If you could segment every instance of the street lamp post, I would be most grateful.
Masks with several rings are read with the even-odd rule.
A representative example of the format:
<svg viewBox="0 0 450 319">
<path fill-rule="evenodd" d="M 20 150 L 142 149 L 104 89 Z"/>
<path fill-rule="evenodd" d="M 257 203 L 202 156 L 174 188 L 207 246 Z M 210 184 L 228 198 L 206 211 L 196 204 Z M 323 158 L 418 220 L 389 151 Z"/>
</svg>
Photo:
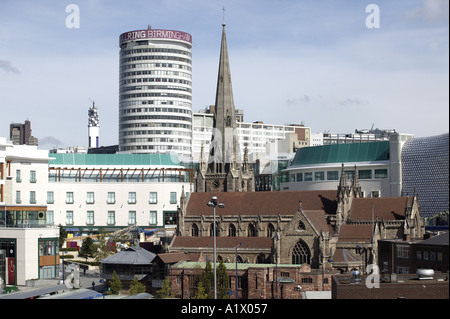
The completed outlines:
<svg viewBox="0 0 450 319">
<path fill-rule="evenodd" d="M 213 252 L 214 264 L 214 299 L 217 299 L 217 283 L 216 262 L 216 258 L 217 260 L 216 253 L 216 205 L 220 208 L 224 208 L 226 206 L 222 203 L 219 203 L 216 196 L 213 196 L 209 202 L 208 201 L 207 206 L 212 207 L 213 207 L 213 239 L 214 243 L 213 244 L 214 248 Z"/>
</svg>

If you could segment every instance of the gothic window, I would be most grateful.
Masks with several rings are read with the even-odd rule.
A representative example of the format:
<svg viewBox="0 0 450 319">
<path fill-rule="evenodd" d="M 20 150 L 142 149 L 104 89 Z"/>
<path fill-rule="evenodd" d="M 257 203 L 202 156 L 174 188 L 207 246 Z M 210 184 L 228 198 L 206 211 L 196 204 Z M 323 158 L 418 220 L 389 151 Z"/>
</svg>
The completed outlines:
<svg viewBox="0 0 450 319">
<path fill-rule="evenodd" d="M 247 236 L 250 237 L 256 237 L 256 231 L 255 227 L 251 224 L 249 224 L 247 231 Z"/>
<path fill-rule="evenodd" d="M 256 263 L 265 263 L 266 261 L 265 255 L 262 253 L 261 253 L 257 256 Z"/>
<path fill-rule="evenodd" d="M 232 224 L 230 224 L 228 230 L 228 237 L 236 237 L 236 227 Z"/>
<path fill-rule="evenodd" d="M 214 223 L 211 223 L 210 228 L 210 236 L 213 237 L 214 235 Z M 219 230 L 216 224 L 216 237 L 220 236 L 219 235 Z"/>
<path fill-rule="evenodd" d="M 310 250 L 308 246 L 304 241 L 300 239 L 296 244 L 293 249 L 292 254 L 292 264 L 310 264 L 311 254 Z"/>
<path fill-rule="evenodd" d="M 198 237 L 199 235 L 199 230 L 198 226 L 194 223 L 192 226 L 191 235 L 194 237 Z"/>
<path fill-rule="evenodd" d="M 267 229 L 267 237 L 272 238 L 275 232 L 275 228 L 274 228 L 273 224 L 269 223 Z"/>
<path fill-rule="evenodd" d="M 231 119 L 229 115 L 228 115 L 226 119 L 226 127 L 231 127 Z"/>
<path fill-rule="evenodd" d="M 301 221 L 299 221 L 298 228 L 298 230 L 305 230 L 306 228 L 305 229 L 305 224 Z"/>
<path fill-rule="evenodd" d="M 243 259 L 242 258 L 239 254 L 237 257 L 237 263 L 244 263 Z"/>
</svg>

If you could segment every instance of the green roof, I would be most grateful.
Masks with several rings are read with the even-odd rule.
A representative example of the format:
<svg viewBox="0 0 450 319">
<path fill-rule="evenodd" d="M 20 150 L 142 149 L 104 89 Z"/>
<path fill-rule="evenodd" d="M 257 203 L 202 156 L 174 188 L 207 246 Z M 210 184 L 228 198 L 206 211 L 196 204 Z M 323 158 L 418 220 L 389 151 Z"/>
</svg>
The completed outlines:
<svg viewBox="0 0 450 319">
<path fill-rule="evenodd" d="M 176 155 L 164 154 L 81 154 L 71 153 L 67 154 L 52 153 L 48 154 L 50 158 L 56 158 L 49 161 L 49 165 L 55 166 L 58 165 L 116 165 L 120 166 L 141 165 L 181 165 Z"/>
<path fill-rule="evenodd" d="M 173 267 L 177 268 L 192 269 L 205 269 L 206 265 L 206 262 L 190 261 L 183 261 Z M 271 267 L 275 268 L 277 264 L 269 264 L 249 263 L 237 263 L 237 266 L 238 270 L 246 270 L 249 268 L 264 268 Z M 297 268 L 303 266 L 300 264 L 278 264 L 278 267 L 288 267 Z M 227 270 L 228 269 L 236 269 L 236 263 L 223 263 Z"/>
<path fill-rule="evenodd" d="M 293 160 L 291 166 L 318 164 L 357 162 L 361 162 L 384 161 L 389 160 L 389 141 L 376 141 L 378 142 L 357 143 L 337 144 L 316 146 L 301 148 L 297 151 Z"/>
</svg>

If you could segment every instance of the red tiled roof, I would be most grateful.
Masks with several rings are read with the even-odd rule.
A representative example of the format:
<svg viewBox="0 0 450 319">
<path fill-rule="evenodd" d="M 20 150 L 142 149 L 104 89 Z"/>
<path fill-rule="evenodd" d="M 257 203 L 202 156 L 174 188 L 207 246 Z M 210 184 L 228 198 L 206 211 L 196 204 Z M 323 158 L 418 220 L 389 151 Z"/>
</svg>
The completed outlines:
<svg viewBox="0 0 450 319">
<path fill-rule="evenodd" d="M 326 232 L 331 232 L 332 228 L 330 224 L 328 224 L 324 211 L 305 211 L 304 213 L 311 223 L 316 229 L 319 232 L 323 231 Z"/>
<path fill-rule="evenodd" d="M 302 207 L 304 211 L 322 211 L 329 214 L 335 214 L 337 206 L 337 193 L 334 189 L 330 191 L 293 191 L 271 192 L 246 192 L 200 193 L 191 193 L 187 208 L 187 215 L 212 215 L 214 210 L 206 205 L 212 196 L 216 196 L 219 202 L 224 204 L 226 208 L 216 208 L 216 215 L 275 215 L 279 214 L 286 215 L 293 215 L 298 209 L 300 199 L 302 202 Z"/>
<path fill-rule="evenodd" d="M 353 200 L 350 212 L 350 217 L 352 221 L 372 221 L 372 206 L 373 208 L 373 219 L 383 220 L 401 220 L 405 218 L 405 213 L 407 198 L 405 197 L 382 197 L 378 198 L 357 198 L 353 199 Z M 410 203 L 412 203 L 412 199 L 410 196 Z"/>
<path fill-rule="evenodd" d="M 373 224 L 342 224 L 339 230 L 339 237 L 338 242 L 370 242 L 372 239 L 372 234 L 373 228 L 372 230 Z"/>
<path fill-rule="evenodd" d="M 268 237 L 216 237 L 216 248 L 234 248 L 237 244 L 241 243 L 244 244 L 238 247 L 242 248 L 272 248 L 272 239 Z M 171 246 L 173 248 L 181 247 L 192 248 L 213 248 L 213 237 L 201 237 L 181 236 L 177 236 Z"/>
</svg>

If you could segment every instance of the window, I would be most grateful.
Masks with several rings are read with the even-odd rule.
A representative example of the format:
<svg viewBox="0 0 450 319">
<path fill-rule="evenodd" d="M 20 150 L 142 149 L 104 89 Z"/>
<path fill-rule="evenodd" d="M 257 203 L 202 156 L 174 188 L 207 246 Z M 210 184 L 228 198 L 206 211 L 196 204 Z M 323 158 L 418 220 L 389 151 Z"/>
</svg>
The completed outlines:
<svg viewBox="0 0 450 319">
<path fill-rule="evenodd" d="M 94 211 L 87 211 L 87 217 L 86 224 L 89 225 L 94 225 Z"/>
<path fill-rule="evenodd" d="M 136 192 L 129 192 L 128 201 L 129 204 L 136 204 Z"/>
<path fill-rule="evenodd" d="M 256 231 L 256 229 L 253 224 L 249 224 L 247 231 L 247 236 L 250 237 L 255 237 L 257 236 Z"/>
<path fill-rule="evenodd" d="M 302 173 L 298 173 L 297 172 L 296 177 L 297 182 L 299 182 L 303 181 L 303 174 Z"/>
<path fill-rule="evenodd" d="M 305 172 L 304 175 L 304 181 L 311 181 L 313 180 L 312 173 L 310 172 Z"/>
<path fill-rule="evenodd" d="M 107 204 L 115 204 L 115 192 L 108 192 L 107 195 Z"/>
<path fill-rule="evenodd" d="M 313 279 L 311 278 L 302 278 L 301 282 L 303 283 L 301 284 L 311 284 L 313 283 Z"/>
<path fill-rule="evenodd" d="M 198 237 L 199 235 L 199 229 L 197 225 L 197 224 L 194 223 L 192 226 L 191 232 L 191 236 L 194 237 Z"/>
<path fill-rule="evenodd" d="M 396 273 L 399 274 L 408 274 L 409 272 L 409 267 L 397 266 L 396 269 L 397 267 L 396 271 L 397 269 Z"/>
<path fill-rule="evenodd" d="M 115 225 L 115 211 L 108 211 L 107 216 L 107 224 L 110 225 Z"/>
<path fill-rule="evenodd" d="M 74 197 L 73 192 L 66 192 L 66 204 L 73 204 L 74 202 Z"/>
<path fill-rule="evenodd" d="M 417 251 L 416 254 L 416 258 L 417 260 L 421 260 L 422 258 L 422 252 L 421 251 Z"/>
<path fill-rule="evenodd" d="M 21 195 L 20 191 L 16 191 L 16 204 L 20 204 L 21 202 Z"/>
<path fill-rule="evenodd" d="M 150 192 L 150 196 L 149 203 L 152 204 L 157 204 L 158 201 L 157 196 L 157 192 Z"/>
<path fill-rule="evenodd" d="M 177 202 L 177 196 L 176 192 L 170 192 L 170 204 L 176 204 Z"/>
<path fill-rule="evenodd" d="M 380 191 L 373 191 L 371 192 L 372 198 L 376 198 L 380 197 Z"/>
<path fill-rule="evenodd" d="M 157 223 L 157 211 L 150 211 L 150 225 L 156 225 Z"/>
<path fill-rule="evenodd" d="M 48 191 L 47 194 L 47 204 L 53 204 L 54 202 L 54 192 L 52 191 Z"/>
<path fill-rule="evenodd" d="M 359 179 L 371 179 L 372 177 L 372 171 L 370 170 L 359 170 L 358 172 L 359 176 L 358 174 Z"/>
<path fill-rule="evenodd" d="M 407 245 L 397 245 L 396 248 L 396 257 L 399 258 L 409 258 L 409 246 Z"/>
<path fill-rule="evenodd" d="M 387 169 L 375 169 L 375 178 L 378 179 L 384 178 L 388 178 L 388 174 Z"/>
<path fill-rule="evenodd" d="M 94 204 L 95 200 L 94 199 L 94 192 L 87 192 L 86 203 L 89 204 Z"/>
<path fill-rule="evenodd" d="M 275 228 L 272 223 L 269 223 L 267 229 L 267 237 L 272 238 L 275 233 Z"/>
<path fill-rule="evenodd" d="M 235 228 L 234 224 L 230 224 L 228 228 L 228 237 L 236 237 L 236 226 Z"/>
<path fill-rule="evenodd" d="M 294 247 L 292 254 L 292 264 L 310 264 L 311 253 L 309 248 L 307 244 L 302 240 L 300 239 L 296 244 Z"/>
<path fill-rule="evenodd" d="M 21 182 L 21 172 L 20 170 L 16 170 L 16 182 L 19 183 Z"/>
<path fill-rule="evenodd" d="M 54 223 L 54 214 L 53 210 L 48 210 L 46 216 L 46 221 L 47 225 L 53 225 Z"/>
<path fill-rule="evenodd" d="M 129 225 L 136 225 L 136 211 L 129 211 L 128 222 Z"/>
<path fill-rule="evenodd" d="M 328 171 L 327 174 L 327 180 L 338 180 L 338 178 L 339 172 L 337 171 Z"/>
<path fill-rule="evenodd" d="M 30 183 L 36 183 L 36 172 L 35 170 L 31 170 L 30 173 Z"/>
<path fill-rule="evenodd" d="M 325 179 L 324 176 L 324 172 L 315 172 L 314 175 L 314 180 L 317 181 L 323 181 Z"/>
<path fill-rule="evenodd" d="M 30 191 L 30 204 L 36 204 L 36 192 L 34 191 Z"/>
<path fill-rule="evenodd" d="M 176 225 L 177 221 L 176 222 L 176 217 L 177 213 L 175 212 L 164 212 L 164 224 L 167 225 Z"/>
<path fill-rule="evenodd" d="M 66 225 L 72 225 L 74 224 L 73 215 L 73 211 L 66 211 Z"/>
</svg>

